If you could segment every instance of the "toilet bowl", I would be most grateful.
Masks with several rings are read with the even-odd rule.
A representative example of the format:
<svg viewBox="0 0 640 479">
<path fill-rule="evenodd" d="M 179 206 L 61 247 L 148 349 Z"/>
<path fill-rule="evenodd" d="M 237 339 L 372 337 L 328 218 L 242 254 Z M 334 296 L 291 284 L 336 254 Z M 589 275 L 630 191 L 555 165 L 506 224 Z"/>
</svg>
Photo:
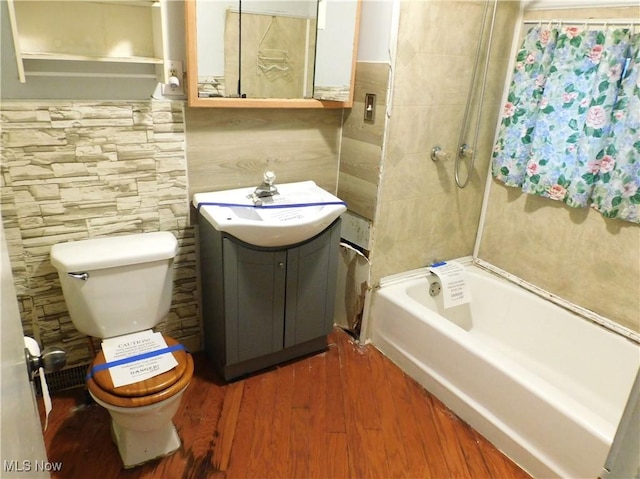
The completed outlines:
<svg viewBox="0 0 640 479">
<path fill-rule="evenodd" d="M 51 248 L 51 262 L 57 270 L 71 319 L 77 330 L 90 336 L 102 339 L 115 339 L 124 343 L 139 332 L 152 333 L 151 329 L 167 316 L 169 311 L 173 286 L 173 262 L 177 249 L 177 241 L 170 232 L 158 232 L 93 239 L 57 244 Z M 99 352 L 89 368 L 86 387 L 95 402 L 108 410 L 112 420 L 111 431 L 125 468 L 133 467 L 177 451 L 182 445 L 172 420 L 179 407 L 181 398 L 193 375 L 193 360 L 190 354 L 172 337 L 161 335 L 169 351 L 162 354 L 171 354 L 178 365 L 157 375 L 129 384 L 115 386 L 112 376 L 112 369 L 117 363 L 106 361 L 104 351 Z M 124 361 L 141 361 L 141 356 L 134 355 Z"/>
<path fill-rule="evenodd" d="M 175 368 L 158 376 L 126 386 L 114 387 L 110 374 L 105 368 L 87 376 L 87 387 L 93 399 L 108 410 L 112 418 L 112 433 L 125 467 L 132 467 L 146 462 L 152 459 L 168 455 L 180 448 L 181 443 L 174 426 L 172 420 L 180 404 L 180 399 L 193 374 L 193 361 L 190 354 L 183 350 L 179 350 L 172 353 L 178 364 Z M 94 370 L 105 364 L 104 354 L 100 352 L 92 364 L 89 371 Z M 163 336 L 168 346 L 178 344 L 175 340 L 167 336 Z"/>
</svg>

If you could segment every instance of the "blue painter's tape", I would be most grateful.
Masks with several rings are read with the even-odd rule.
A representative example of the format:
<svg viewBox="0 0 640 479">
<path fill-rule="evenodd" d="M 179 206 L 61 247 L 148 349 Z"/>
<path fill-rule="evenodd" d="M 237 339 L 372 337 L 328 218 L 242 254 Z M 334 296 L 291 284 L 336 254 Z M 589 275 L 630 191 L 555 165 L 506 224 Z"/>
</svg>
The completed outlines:
<svg viewBox="0 0 640 479">
<path fill-rule="evenodd" d="M 447 263 L 443 261 L 441 262 L 434 263 L 429 267 L 437 267 L 442 266 L 447 264 Z"/>
<path fill-rule="evenodd" d="M 292 204 L 280 204 L 264 205 L 242 204 L 218 202 L 203 202 L 198 204 L 197 211 L 203 206 L 238 207 L 246 208 L 265 209 L 280 209 L 306 207 L 319 206 L 339 205 L 347 207 L 346 201 L 328 201 L 326 202 L 298 203 Z"/>
<path fill-rule="evenodd" d="M 86 377 L 87 380 L 92 378 L 95 373 L 111 368 L 145 359 L 180 350 L 187 350 L 182 344 L 177 344 L 172 346 L 152 351 L 118 360 L 97 365 L 92 368 Z"/>
</svg>

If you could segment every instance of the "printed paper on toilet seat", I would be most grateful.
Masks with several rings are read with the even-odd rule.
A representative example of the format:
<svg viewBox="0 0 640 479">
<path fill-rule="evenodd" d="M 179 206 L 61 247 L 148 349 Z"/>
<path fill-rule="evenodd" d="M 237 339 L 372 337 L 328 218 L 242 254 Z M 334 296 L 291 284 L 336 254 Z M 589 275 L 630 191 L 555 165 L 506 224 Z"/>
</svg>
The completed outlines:
<svg viewBox="0 0 640 479">
<path fill-rule="evenodd" d="M 439 278 L 441 283 L 443 297 L 444 307 L 448 308 L 470 302 L 471 298 L 470 291 L 466 279 L 465 267 L 459 263 L 451 261 L 449 262 L 443 262 L 432 265 L 429 270 Z"/>
<path fill-rule="evenodd" d="M 150 330 L 144 331 L 114 338 L 105 339 L 102 343 L 102 349 L 107 363 L 135 357 L 167 348 L 166 342 L 160 333 L 155 333 Z M 166 353 L 130 362 L 109 368 L 112 380 L 115 387 L 131 384 L 151 378 L 168 371 L 178 365 L 172 353 Z"/>
</svg>

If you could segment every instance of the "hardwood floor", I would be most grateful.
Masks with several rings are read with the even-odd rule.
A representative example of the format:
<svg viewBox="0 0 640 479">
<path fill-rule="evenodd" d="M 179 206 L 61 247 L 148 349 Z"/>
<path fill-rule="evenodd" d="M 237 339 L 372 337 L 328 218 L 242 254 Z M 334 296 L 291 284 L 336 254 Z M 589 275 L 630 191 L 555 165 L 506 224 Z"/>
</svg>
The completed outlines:
<svg viewBox="0 0 640 479">
<path fill-rule="evenodd" d="M 358 346 L 344 331 L 336 330 L 329 336 L 330 348 L 325 352 L 283 365 L 230 384 L 223 383 L 213 371 L 204 354 L 195 354 L 196 371 L 174 420 L 184 447 L 174 455 L 125 471 L 110 436 L 110 419 L 106 410 L 93 404 L 85 405 L 86 396 L 82 388 L 55 394 L 45 441 L 50 462 L 62 462 L 62 472 L 52 473 L 52 478 L 210 478 L 223 479 L 246 478 L 285 478 L 290 479 L 327 478 L 398 479 L 402 478 L 525 479 L 529 476 L 371 346 Z"/>
</svg>

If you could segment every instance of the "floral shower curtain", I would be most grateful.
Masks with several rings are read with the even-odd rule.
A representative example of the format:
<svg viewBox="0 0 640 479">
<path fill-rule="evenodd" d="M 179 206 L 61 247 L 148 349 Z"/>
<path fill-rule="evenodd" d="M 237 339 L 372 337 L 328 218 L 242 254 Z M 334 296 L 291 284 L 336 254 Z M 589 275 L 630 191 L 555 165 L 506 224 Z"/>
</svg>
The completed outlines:
<svg viewBox="0 0 640 479">
<path fill-rule="evenodd" d="M 611 130 L 604 147 L 596 156 L 596 160 L 599 164 L 599 172 L 592 196 L 593 200 L 592 206 L 607 217 L 618 218 L 633 222 L 640 223 L 640 34 L 632 36 L 631 49 L 632 56 L 627 69 L 629 73 L 622 81 L 618 99 L 613 111 Z"/>
<path fill-rule="evenodd" d="M 563 201 L 573 207 L 592 205 L 605 216 L 640 223 L 640 80 L 638 71 L 640 67 L 640 35 L 631 35 L 627 29 L 583 30 L 574 27 L 552 28 L 537 27 L 529 31 L 519 52 L 493 155 L 492 171 L 494 176 L 509 186 L 519 186 L 525 192 Z"/>
</svg>

